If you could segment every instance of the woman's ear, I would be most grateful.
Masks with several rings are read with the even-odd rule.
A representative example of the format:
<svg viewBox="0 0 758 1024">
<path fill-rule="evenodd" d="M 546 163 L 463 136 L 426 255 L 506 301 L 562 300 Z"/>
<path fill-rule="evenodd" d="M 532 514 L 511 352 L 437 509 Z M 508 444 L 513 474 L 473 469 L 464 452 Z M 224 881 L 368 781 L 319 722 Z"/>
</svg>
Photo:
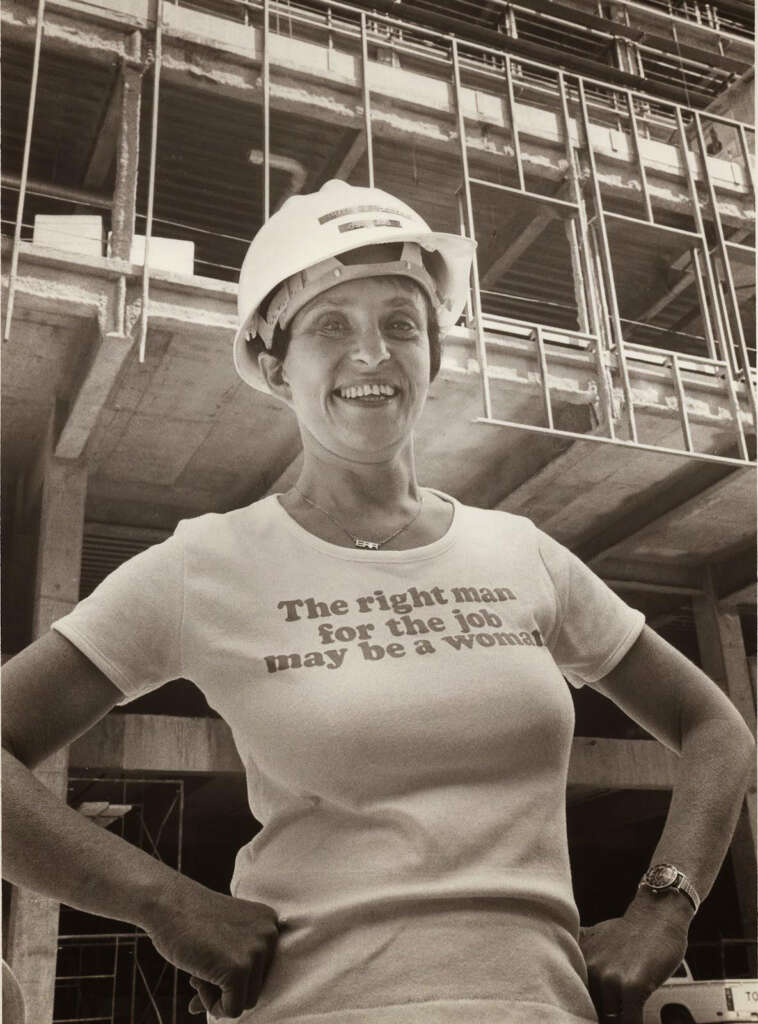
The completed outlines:
<svg viewBox="0 0 758 1024">
<path fill-rule="evenodd" d="M 291 392 L 282 361 L 270 352 L 261 352 L 258 356 L 258 364 L 261 372 L 272 394 L 285 401 L 289 401 L 291 397 Z"/>
</svg>

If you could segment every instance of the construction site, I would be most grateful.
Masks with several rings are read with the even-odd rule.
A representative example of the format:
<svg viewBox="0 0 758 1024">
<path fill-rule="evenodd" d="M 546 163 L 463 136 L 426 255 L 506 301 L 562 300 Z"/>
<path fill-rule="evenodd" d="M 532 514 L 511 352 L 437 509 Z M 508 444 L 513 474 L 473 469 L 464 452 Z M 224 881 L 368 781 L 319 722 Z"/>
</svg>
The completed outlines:
<svg viewBox="0 0 758 1024">
<path fill-rule="evenodd" d="M 746 0 L 364 0 L 6 0 L 2 8 L 2 373 L 3 659 L 26 647 L 127 558 L 168 537 L 182 518 L 235 509 L 288 488 L 298 475 L 300 443 L 295 419 L 283 405 L 238 380 L 231 359 L 239 268 L 252 235 L 287 198 L 335 178 L 385 189 L 414 207 L 434 229 L 475 237 L 477 251 L 467 311 L 449 335 L 416 440 L 421 482 L 472 505 L 523 514 L 578 555 L 660 633 L 721 685 L 754 731 L 756 704 L 756 416 L 753 8 Z M 45 783 L 83 813 L 215 889 L 227 890 L 236 851 L 258 828 L 247 807 L 243 770 L 228 729 L 190 681 L 179 680 L 118 709 L 38 771 Z M 29 1024 L 188 1022 L 189 980 L 160 959 L 140 932 L 8 886 L 4 894 L 4 954 L 24 989 Z M 647 866 L 667 809 L 677 758 L 587 686 L 574 692 L 576 727 L 567 798 L 572 876 L 583 924 L 622 914 Z M 688 960 L 696 977 L 756 977 L 756 820 L 754 779 L 728 856 L 712 892 L 692 924 Z"/>
</svg>

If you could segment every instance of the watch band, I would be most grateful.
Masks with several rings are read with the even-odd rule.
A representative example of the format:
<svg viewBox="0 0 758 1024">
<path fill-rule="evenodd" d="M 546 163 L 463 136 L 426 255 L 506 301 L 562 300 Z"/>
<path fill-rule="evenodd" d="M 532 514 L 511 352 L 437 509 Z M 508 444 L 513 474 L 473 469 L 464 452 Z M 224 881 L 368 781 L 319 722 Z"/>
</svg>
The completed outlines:
<svg viewBox="0 0 758 1024">
<path fill-rule="evenodd" d="M 672 889 L 679 892 L 689 900 L 696 913 L 700 904 L 700 898 L 695 888 L 685 874 L 675 866 L 667 863 L 660 863 L 652 866 L 644 875 L 639 885 L 649 889 L 654 893 L 659 895 Z"/>
</svg>

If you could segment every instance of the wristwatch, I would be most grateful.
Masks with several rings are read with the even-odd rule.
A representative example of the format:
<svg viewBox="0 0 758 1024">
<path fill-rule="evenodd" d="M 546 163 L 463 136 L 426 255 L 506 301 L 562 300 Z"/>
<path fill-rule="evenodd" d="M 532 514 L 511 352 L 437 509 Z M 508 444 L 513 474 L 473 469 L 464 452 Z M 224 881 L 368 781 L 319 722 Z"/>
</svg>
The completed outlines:
<svg viewBox="0 0 758 1024">
<path fill-rule="evenodd" d="M 684 873 L 673 865 L 666 863 L 659 863 L 649 868 L 642 877 L 638 887 L 645 887 L 658 895 L 670 890 L 678 891 L 688 898 L 696 913 L 700 904 L 700 899 L 696 890 Z"/>
</svg>

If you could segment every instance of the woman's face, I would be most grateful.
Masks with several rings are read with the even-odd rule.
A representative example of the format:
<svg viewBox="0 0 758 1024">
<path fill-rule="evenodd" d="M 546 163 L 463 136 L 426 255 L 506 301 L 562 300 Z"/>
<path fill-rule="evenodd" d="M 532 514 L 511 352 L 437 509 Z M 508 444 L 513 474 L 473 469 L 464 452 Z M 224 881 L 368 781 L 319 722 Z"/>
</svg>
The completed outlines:
<svg viewBox="0 0 758 1024">
<path fill-rule="evenodd" d="M 297 313 L 290 326 L 290 342 L 280 370 L 285 398 L 296 414 L 305 439 L 310 436 L 320 447 L 336 455 L 358 461 L 378 461 L 396 452 L 409 438 L 424 405 L 429 383 L 429 344 L 426 300 L 419 288 L 409 281 L 378 277 L 345 282 L 318 295 Z"/>
</svg>

